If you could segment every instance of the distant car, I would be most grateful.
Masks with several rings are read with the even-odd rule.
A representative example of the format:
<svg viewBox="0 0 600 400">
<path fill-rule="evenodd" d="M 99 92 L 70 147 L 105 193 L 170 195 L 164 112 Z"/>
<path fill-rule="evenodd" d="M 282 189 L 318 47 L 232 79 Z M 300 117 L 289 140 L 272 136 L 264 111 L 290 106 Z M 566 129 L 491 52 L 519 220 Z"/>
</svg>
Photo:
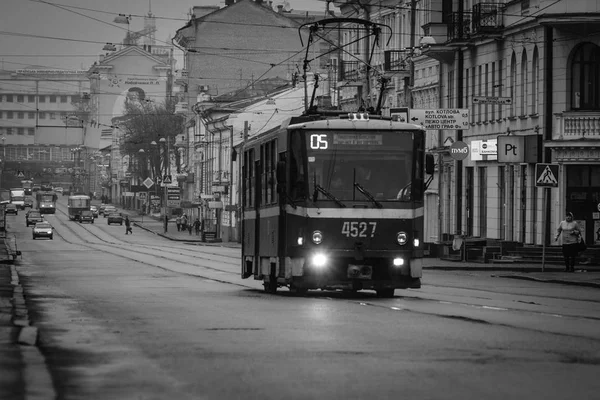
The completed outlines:
<svg viewBox="0 0 600 400">
<path fill-rule="evenodd" d="M 42 215 L 39 211 L 35 210 L 31 210 L 26 213 L 26 226 L 29 227 L 30 225 L 34 225 L 39 222 L 43 222 L 44 220 L 43 216 Z"/>
<path fill-rule="evenodd" d="M 24 201 L 24 206 L 25 208 L 29 207 L 32 208 L 34 203 L 34 201 L 32 197 L 26 197 Z"/>
<path fill-rule="evenodd" d="M 63 196 L 67 196 L 71 194 L 71 191 L 69 189 L 65 189 L 63 188 L 62 194 Z"/>
<path fill-rule="evenodd" d="M 98 209 L 99 215 L 104 215 L 104 211 L 107 205 L 108 204 L 101 204 Z"/>
<path fill-rule="evenodd" d="M 109 225 L 112 223 L 117 223 L 121 225 L 123 225 L 123 218 L 121 214 L 120 213 L 112 212 L 114 213 L 109 213 L 107 217 L 107 224 Z"/>
<path fill-rule="evenodd" d="M 18 215 L 18 207 L 16 204 L 10 203 L 5 205 L 5 214 L 11 214 Z"/>
<path fill-rule="evenodd" d="M 92 205 L 91 207 L 90 205 L 90 210 L 91 210 L 94 217 L 94 218 L 98 218 L 99 214 L 99 211 L 97 206 Z"/>
<path fill-rule="evenodd" d="M 44 222 L 40 222 L 36 223 L 32 230 L 32 236 L 34 240 L 38 238 L 39 237 L 46 237 L 50 239 L 53 239 L 53 229 L 51 225 L 47 222 L 45 220 Z"/>
<path fill-rule="evenodd" d="M 36 192 L 40 190 L 41 188 L 41 186 L 37 185 L 33 185 L 32 188 L 32 192 Z"/>
<path fill-rule="evenodd" d="M 106 217 L 110 214 L 112 213 L 116 213 L 118 212 L 116 207 L 108 205 L 104 208 L 103 212 L 103 216 Z"/>
<path fill-rule="evenodd" d="M 94 223 L 94 218 L 93 214 L 91 210 L 82 210 L 79 216 L 79 219 L 78 219 L 80 223 L 87 222 Z"/>
<path fill-rule="evenodd" d="M 61 193 L 61 195 L 64 191 L 65 190 L 61 187 L 54 187 L 54 191 L 58 193 Z"/>
</svg>

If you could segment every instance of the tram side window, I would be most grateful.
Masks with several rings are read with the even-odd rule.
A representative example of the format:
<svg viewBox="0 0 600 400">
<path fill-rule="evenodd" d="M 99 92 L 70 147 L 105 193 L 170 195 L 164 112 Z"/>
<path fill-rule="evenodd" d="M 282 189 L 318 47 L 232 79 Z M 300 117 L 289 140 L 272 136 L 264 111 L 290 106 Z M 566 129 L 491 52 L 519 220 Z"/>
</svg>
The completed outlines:
<svg viewBox="0 0 600 400">
<path fill-rule="evenodd" d="M 274 140 L 265 144 L 265 180 L 264 186 L 266 194 L 265 204 L 273 204 L 277 202 L 275 186 L 276 184 L 275 174 L 276 170 L 276 141 Z"/>
<path fill-rule="evenodd" d="M 243 177 L 245 185 L 244 196 L 244 205 L 249 208 L 254 206 L 254 190 L 253 190 L 255 181 L 254 164 L 254 149 L 250 149 L 244 153 L 244 158 Z"/>
<path fill-rule="evenodd" d="M 302 143 L 300 134 L 293 134 L 296 132 L 292 132 L 290 139 L 290 177 L 289 181 L 290 189 L 290 194 L 293 199 L 297 200 L 306 198 L 305 186 L 306 180 L 303 160 Z"/>
</svg>

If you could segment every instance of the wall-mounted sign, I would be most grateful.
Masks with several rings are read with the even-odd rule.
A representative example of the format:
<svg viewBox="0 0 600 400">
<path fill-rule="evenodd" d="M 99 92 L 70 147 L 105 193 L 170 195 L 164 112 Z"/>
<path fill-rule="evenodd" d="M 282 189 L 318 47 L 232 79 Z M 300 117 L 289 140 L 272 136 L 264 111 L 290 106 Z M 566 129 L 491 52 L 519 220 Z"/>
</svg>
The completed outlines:
<svg viewBox="0 0 600 400">
<path fill-rule="evenodd" d="M 541 161 L 542 149 L 542 135 L 533 135 L 519 136 L 513 135 L 509 136 L 505 135 L 501 135 L 497 137 L 497 156 L 499 162 L 514 163 L 536 163 Z"/>
<path fill-rule="evenodd" d="M 497 159 L 497 139 L 490 139 L 486 140 L 475 140 L 471 141 L 471 161 L 488 161 Z"/>
<path fill-rule="evenodd" d="M 460 130 L 467 130 L 470 128 L 469 117 L 469 109 L 433 109 L 429 110 L 411 109 L 408 122 L 411 123 L 424 126 L 425 129 L 437 129 Z"/>
</svg>

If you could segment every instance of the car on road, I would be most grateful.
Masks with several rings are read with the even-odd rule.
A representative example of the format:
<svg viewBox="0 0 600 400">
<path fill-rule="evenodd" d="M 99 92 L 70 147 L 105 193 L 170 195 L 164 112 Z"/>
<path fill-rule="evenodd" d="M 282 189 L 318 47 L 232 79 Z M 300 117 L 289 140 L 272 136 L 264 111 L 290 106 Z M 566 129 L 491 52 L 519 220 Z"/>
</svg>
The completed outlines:
<svg viewBox="0 0 600 400">
<path fill-rule="evenodd" d="M 53 189 L 55 192 L 63 194 L 64 190 L 63 187 L 54 187 L 54 189 Z"/>
<path fill-rule="evenodd" d="M 104 208 L 103 212 L 103 216 L 106 217 L 110 214 L 113 213 L 118 213 L 117 208 L 114 206 L 108 205 Z"/>
<path fill-rule="evenodd" d="M 26 226 L 29 227 L 30 225 L 34 225 L 39 222 L 43 222 L 44 218 L 40 212 L 36 210 L 31 210 L 26 213 Z"/>
<path fill-rule="evenodd" d="M 117 223 L 121 225 L 123 225 L 123 218 L 121 214 L 116 212 L 112 212 L 114 213 L 109 213 L 107 216 L 107 224 L 109 225 L 112 223 Z"/>
<path fill-rule="evenodd" d="M 85 222 L 94 223 L 94 218 L 93 214 L 91 210 L 82 210 L 79 216 L 79 222 L 81 223 Z"/>
<path fill-rule="evenodd" d="M 93 205 L 91 205 L 90 208 L 94 217 L 94 218 L 98 218 L 99 214 L 99 211 L 97 206 Z"/>
<path fill-rule="evenodd" d="M 24 206 L 25 208 L 29 207 L 32 208 L 34 203 L 34 201 L 33 197 L 27 196 L 24 201 Z"/>
<path fill-rule="evenodd" d="M 46 237 L 52 240 L 53 238 L 53 227 L 46 221 L 42 222 L 40 222 L 36 223 L 34 227 L 32 229 L 32 236 L 34 240 L 40 237 Z"/>
<path fill-rule="evenodd" d="M 16 204 L 10 203 L 5 205 L 5 215 L 7 214 L 11 214 L 18 215 L 18 207 Z"/>
</svg>

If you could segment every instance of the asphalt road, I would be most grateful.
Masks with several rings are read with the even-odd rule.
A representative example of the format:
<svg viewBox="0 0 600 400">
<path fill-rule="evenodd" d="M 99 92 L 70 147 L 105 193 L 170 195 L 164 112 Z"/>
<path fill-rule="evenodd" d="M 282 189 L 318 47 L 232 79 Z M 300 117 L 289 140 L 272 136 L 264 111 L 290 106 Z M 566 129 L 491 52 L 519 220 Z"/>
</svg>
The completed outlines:
<svg viewBox="0 0 600 400">
<path fill-rule="evenodd" d="M 56 227 L 55 240 L 32 240 L 22 214 L 7 218 L 25 256 L 18 268 L 30 307 L 30 318 L 39 329 L 39 344 L 51 372 L 57 399 L 378 399 L 405 398 L 434 399 L 543 399 L 596 398 L 600 392 L 600 291 L 596 289 L 498 278 L 486 272 L 425 271 L 423 289 L 398 291 L 393 299 L 378 299 L 372 291 L 350 296 L 336 292 L 312 292 L 301 298 L 283 289 L 276 295 L 263 294 L 261 282 L 239 279 L 239 249 L 208 247 L 172 242 L 142 230 L 126 236 L 124 226 L 106 224 L 102 216 L 92 225 L 68 221 L 62 201 L 57 214 L 47 218 Z M 27 384 L 38 384 L 33 376 Z"/>
</svg>

